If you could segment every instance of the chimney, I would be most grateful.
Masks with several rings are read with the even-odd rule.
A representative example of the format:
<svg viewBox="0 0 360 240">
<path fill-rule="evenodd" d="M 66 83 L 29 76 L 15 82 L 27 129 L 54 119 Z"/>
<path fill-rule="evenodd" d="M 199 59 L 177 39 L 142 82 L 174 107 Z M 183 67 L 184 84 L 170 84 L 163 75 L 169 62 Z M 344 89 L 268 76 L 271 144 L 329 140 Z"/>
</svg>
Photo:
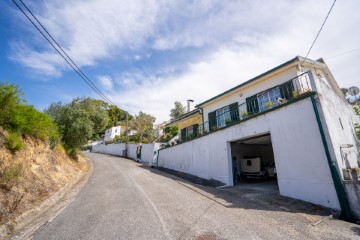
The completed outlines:
<svg viewBox="0 0 360 240">
<path fill-rule="evenodd" d="M 189 112 L 193 110 L 194 108 L 194 100 L 188 99 L 187 102 L 187 112 Z"/>
</svg>

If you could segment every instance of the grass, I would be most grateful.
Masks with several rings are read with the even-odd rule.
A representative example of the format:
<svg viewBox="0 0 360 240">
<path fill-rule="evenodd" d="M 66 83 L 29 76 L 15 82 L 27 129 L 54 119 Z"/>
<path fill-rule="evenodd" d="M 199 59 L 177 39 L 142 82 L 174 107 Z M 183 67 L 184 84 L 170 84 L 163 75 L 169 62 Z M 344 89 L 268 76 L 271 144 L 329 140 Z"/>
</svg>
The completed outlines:
<svg viewBox="0 0 360 240">
<path fill-rule="evenodd" d="M 15 163 L 11 165 L 10 166 L 1 168 L 0 173 L 0 186 L 6 189 L 10 189 L 12 185 L 23 173 L 23 166 L 21 163 L 15 164 Z"/>
<path fill-rule="evenodd" d="M 23 144 L 22 139 L 20 135 L 16 133 L 8 133 L 5 137 L 5 146 L 13 153 L 22 149 L 23 149 L 24 145 Z"/>
</svg>

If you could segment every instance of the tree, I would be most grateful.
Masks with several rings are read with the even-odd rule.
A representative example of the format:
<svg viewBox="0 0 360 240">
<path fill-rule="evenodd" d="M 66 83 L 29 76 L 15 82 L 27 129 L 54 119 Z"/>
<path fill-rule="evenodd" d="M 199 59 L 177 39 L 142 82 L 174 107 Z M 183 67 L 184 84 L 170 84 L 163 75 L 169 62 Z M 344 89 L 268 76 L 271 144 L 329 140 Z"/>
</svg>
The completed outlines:
<svg viewBox="0 0 360 240">
<path fill-rule="evenodd" d="M 127 112 L 121 109 L 114 105 L 109 105 L 107 110 L 109 117 L 109 122 L 107 128 L 113 127 L 118 125 L 119 123 L 124 124 L 124 123 L 126 120 L 126 116 Z M 128 115 L 128 119 L 129 121 L 133 119 L 133 116 L 129 114 Z"/>
<path fill-rule="evenodd" d="M 75 98 L 71 103 L 64 105 L 60 102 L 52 104 L 44 111 L 52 117 L 59 127 L 59 130 L 61 134 L 61 139 L 65 147 L 70 155 L 76 154 L 76 153 L 80 147 L 87 143 L 88 140 L 98 138 L 100 134 L 104 131 L 109 121 L 109 117 L 104 105 L 98 100 L 87 98 Z"/>
<path fill-rule="evenodd" d="M 140 115 L 135 115 L 135 118 L 131 121 L 131 125 L 130 125 L 133 129 L 137 131 L 137 135 L 139 135 L 139 142 L 143 142 L 143 138 L 145 137 L 149 143 L 154 138 L 153 129 L 153 125 L 156 119 L 156 118 L 148 114 L 144 113 L 140 111 L 139 114 Z"/>
<path fill-rule="evenodd" d="M 175 107 L 174 108 L 170 110 L 170 116 L 172 121 L 178 118 L 182 115 L 185 114 L 185 107 L 180 103 L 182 102 L 176 101 L 174 103 Z"/>
<path fill-rule="evenodd" d="M 360 141 L 360 124 L 355 124 L 355 129 L 356 135 L 359 141 Z M 354 108 L 356 115 L 358 115 L 360 118 L 360 102 L 357 102 L 354 107 Z"/>
<path fill-rule="evenodd" d="M 175 126 L 168 126 L 164 128 L 164 134 L 161 139 L 161 142 L 167 142 L 169 141 L 177 135 L 178 135 L 178 131 L 179 129 L 177 125 L 173 125 Z"/>
</svg>

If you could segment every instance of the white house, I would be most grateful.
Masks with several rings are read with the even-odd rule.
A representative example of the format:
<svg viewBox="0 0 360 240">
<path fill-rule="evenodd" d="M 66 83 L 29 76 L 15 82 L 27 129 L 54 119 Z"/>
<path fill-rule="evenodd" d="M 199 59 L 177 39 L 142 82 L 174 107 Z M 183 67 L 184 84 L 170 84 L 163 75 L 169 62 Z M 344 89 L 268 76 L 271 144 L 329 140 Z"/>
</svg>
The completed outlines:
<svg viewBox="0 0 360 240">
<path fill-rule="evenodd" d="M 251 159 L 260 159 L 261 171 L 276 165 L 277 181 L 280 193 L 282 195 L 341 210 L 347 216 L 354 215 L 360 219 L 360 199 L 355 195 L 359 188 L 359 182 L 357 178 L 349 179 L 347 170 L 359 168 L 360 159 L 359 153 L 360 147 L 355 135 L 354 124 L 359 122 L 359 118 L 355 115 L 351 106 L 347 103 L 343 94 L 327 66 L 322 59 L 315 61 L 303 58 L 298 56 L 264 73 L 234 87 L 196 106 L 202 113 L 203 123 L 199 128 L 193 139 L 171 147 L 160 150 L 158 158 L 158 166 L 185 172 L 206 179 L 214 179 L 230 186 L 234 185 L 232 158 L 237 160 L 241 173 L 245 174 L 239 162 L 251 165 Z"/>
<path fill-rule="evenodd" d="M 116 127 L 112 127 L 106 130 L 105 133 L 104 140 L 105 142 L 112 141 L 116 136 L 120 136 L 121 135 L 122 127 L 123 126 L 114 126 Z"/>
</svg>

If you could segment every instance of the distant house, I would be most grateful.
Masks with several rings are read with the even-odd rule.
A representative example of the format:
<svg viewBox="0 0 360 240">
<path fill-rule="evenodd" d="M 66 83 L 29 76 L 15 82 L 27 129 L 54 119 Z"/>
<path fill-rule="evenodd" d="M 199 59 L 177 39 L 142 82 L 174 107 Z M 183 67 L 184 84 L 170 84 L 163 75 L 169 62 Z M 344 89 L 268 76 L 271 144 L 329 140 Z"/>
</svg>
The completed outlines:
<svg viewBox="0 0 360 240">
<path fill-rule="evenodd" d="M 107 142 L 112 141 L 116 136 L 120 136 L 122 132 L 123 127 L 121 126 L 115 126 L 110 128 L 105 131 L 104 141 Z"/>
<path fill-rule="evenodd" d="M 354 214 L 360 218 L 360 206 L 359 179 L 348 173 L 359 168 L 360 160 L 360 145 L 355 136 L 354 125 L 360 121 L 347 101 L 329 69 L 322 59 L 315 61 L 298 56 L 270 70 L 232 88 L 197 105 L 195 109 L 169 124 L 180 124 L 190 118 L 202 118 L 192 130 L 191 136 L 181 137 L 182 143 L 160 150 L 158 160 L 159 166 L 185 172 L 208 180 L 212 179 L 231 186 L 235 184 L 236 175 L 254 177 L 267 176 L 276 169 L 279 192 L 283 195 L 347 212 L 350 204 Z M 194 126 L 195 122 L 183 124 L 181 129 Z M 240 169 L 235 174 L 233 163 Z"/>
<path fill-rule="evenodd" d="M 199 109 L 193 109 L 193 100 L 187 100 L 187 112 L 176 119 L 165 125 L 165 127 L 177 125 L 179 129 L 179 136 L 182 142 L 195 137 L 196 137 L 198 132 L 199 132 L 199 126 L 201 129 L 202 125 L 202 117 L 201 110 Z"/>
</svg>

